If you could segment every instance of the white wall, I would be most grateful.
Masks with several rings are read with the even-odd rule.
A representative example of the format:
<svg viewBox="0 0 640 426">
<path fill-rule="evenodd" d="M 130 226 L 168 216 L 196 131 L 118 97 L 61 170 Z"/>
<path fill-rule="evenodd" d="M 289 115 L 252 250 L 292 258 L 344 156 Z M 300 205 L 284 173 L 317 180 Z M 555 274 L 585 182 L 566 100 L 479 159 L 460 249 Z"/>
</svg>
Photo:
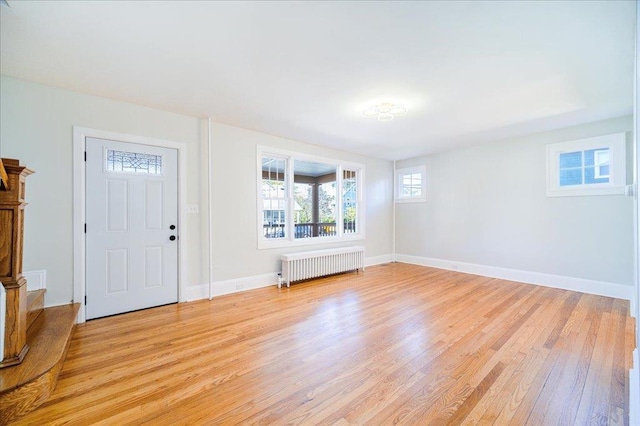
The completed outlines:
<svg viewBox="0 0 640 426">
<path fill-rule="evenodd" d="M 199 119 L 37 84 L 1 75 L 0 86 L 0 153 L 3 157 L 16 158 L 36 172 L 27 179 L 25 222 L 24 270 L 47 270 L 47 281 L 46 305 L 69 303 L 72 299 L 73 278 L 72 217 L 72 126 L 78 126 L 187 143 L 189 160 L 187 201 L 191 203 L 199 203 L 200 168 L 198 163 L 201 134 Z M 199 258 L 190 256 L 187 280 L 194 283 L 201 282 Z M 188 217 L 187 226 L 190 240 L 195 243 L 199 240 L 200 231 L 198 222 Z"/>
<path fill-rule="evenodd" d="M 640 248 L 639 244 L 640 240 L 640 196 L 638 193 L 639 186 L 640 148 L 640 119 L 639 115 L 640 111 L 639 107 L 640 97 L 640 26 L 640 1 L 636 1 L 636 38 L 635 61 L 634 90 L 634 165 L 635 202 L 634 217 L 635 226 L 634 230 L 635 240 L 635 289 L 631 315 L 635 316 L 636 320 L 636 347 L 633 352 L 632 359 L 632 367 L 629 373 L 629 424 L 640 424 L 640 375 L 638 342 L 640 342 Z"/>
<path fill-rule="evenodd" d="M 50 306 L 71 302 L 73 286 L 72 204 L 72 127 L 76 126 L 186 143 L 188 149 L 187 168 L 187 203 L 199 205 L 200 214 L 186 216 L 189 242 L 187 258 L 187 286 L 193 289 L 208 283 L 207 202 L 207 129 L 205 120 L 46 86 L 1 75 L 0 86 L 0 153 L 2 157 L 16 158 L 36 172 L 27 180 L 27 202 L 25 225 L 24 271 L 47 270 L 46 304 Z M 212 165 L 214 188 L 213 228 L 214 232 L 214 282 L 279 272 L 278 253 L 311 249 L 311 246 L 282 250 L 257 250 L 256 175 L 256 144 L 362 163 L 366 166 L 366 256 L 390 259 L 392 235 L 392 166 L 389 162 L 322 148 L 230 126 L 213 124 L 213 160 Z M 204 297 L 207 293 L 200 290 L 186 294 L 187 298 Z"/>
<path fill-rule="evenodd" d="M 547 198 L 545 192 L 545 144 L 623 131 L 628 132 L 629 160 L 631 144 L 632 116 L 615 119 L 543 133 L 528 137 L 491 143 L 398 162 L 398 168 L 421 164 L 427 165 L 427 203 L 397 204 L 396 252 L 400 254 L 569 277 L 628 286 L 633 286 L 633 198 L 623 195 Z M 631 183 L 631 161 L 629 161 L 629 183 Z"/>
<path fill-rule="evenodd" d="M 257 145 L 279 148 L 301 153 L 365 164 L 365 181 L 366 241 L 359 241 L 355 243 L 365 245 L 367 258 L 385 256 L 390 260 L 392 237 L 392 162 L 323 148 L 257 132 L 220 124 L 214 124 L 212 134 L 213 142 L 213 188 L 214 264 L 214 282 L 224 281 L 245 276 L 253 276 L 280 270 L 279 254 L 354 244 L 353 242 L 261 250 L 257 249 L 257 213 L 256 200 L 257 182 L 256 149 Z"/>
<path fill-rule="evenodd" d="M 631 116 L 506 141 L 497 142 L 399 162 L 398 167 L 427 164 L 427 203 L 397 204 L 396 250 L 398 254 L 530 271 L 633 286 L 633 200 L 624 196 L 546 198 L 545 193 L 545 144 L 632 129 Z M 37 172 L 28 179 L 24 270 L 46 270 L 48 279 L 47 305 L 66 303 L 72 299 L 72 126 L 79 126 L 182 142 L 188 145 L 188 203 L 200 205 L 200 215 L 187 215 L 189 241 L 187 285 L 193 287 L 208 283 L 206 126 L 204 120 L 50 87 L 2 76 L 0 104 L 0 156 L 17 158 Z M 257 250 L 256 179 L 256 145 L 263 145 L 364 164 L 366 168 L 366 257 L 380 260 L 388 259 L 392 249 L 392 167 L 390 162 L 324 148 L 243 129 L 213 123 L 213 279 L 214 283 L 277 272 L 279 253 L 311 249 L 307 246 L 290 249 Z M 320 247 L 341 246 L 343 242 Z"/>
</svg>

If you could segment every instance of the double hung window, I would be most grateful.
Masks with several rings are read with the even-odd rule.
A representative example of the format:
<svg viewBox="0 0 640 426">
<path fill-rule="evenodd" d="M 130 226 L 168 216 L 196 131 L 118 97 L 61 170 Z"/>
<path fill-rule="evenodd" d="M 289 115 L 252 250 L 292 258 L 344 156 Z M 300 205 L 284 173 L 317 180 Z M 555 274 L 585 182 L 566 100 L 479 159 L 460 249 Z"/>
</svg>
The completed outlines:
<svg viewBox="0 0 640 426">
<path fill-rule="evenodd" d="M 258 230 L 258 248 L 265 248 L 318 243 L 363 238 L 364 234 L 363 211 L 363 188 L 364 166 L 264 147 L 258 147 Z"/>
</svg>

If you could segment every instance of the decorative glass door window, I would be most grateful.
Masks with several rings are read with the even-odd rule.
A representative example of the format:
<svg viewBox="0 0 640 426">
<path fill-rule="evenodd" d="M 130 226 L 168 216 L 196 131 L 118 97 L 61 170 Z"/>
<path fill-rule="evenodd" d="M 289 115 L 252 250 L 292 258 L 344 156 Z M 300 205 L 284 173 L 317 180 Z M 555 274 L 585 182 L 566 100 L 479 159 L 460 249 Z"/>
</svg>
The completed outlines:
<svg viewBox="0 0 640 426">
<path fill-rule="evenodd" d="M 162 156 L 143 153 L 138 153 L 113 150 L 107 150 L 106 161 L 106 171 L 111 172 L 144 174 L 157 175 L 162 175 Z"/>
</svg>

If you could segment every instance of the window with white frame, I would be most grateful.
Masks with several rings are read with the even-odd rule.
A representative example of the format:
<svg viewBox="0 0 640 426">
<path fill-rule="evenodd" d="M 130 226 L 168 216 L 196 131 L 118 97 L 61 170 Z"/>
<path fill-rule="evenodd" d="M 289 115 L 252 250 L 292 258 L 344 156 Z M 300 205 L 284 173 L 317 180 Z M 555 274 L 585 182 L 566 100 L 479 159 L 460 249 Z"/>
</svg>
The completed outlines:
<svg viewBox="0 0 640 426">
<path fill-rule="evenodd" d="M 356 225 L 358 224 L 357 216 L 360 209 L 358 184 L 359 184 L 359 172 L 356 170 L 343 170 L 342 191 L 344 234 L 355 234 L 358 229 Z"/>
<path fill-rule="evenodd" d="M 422 202 L 426 201 L 426 166 L 422 165 L 413 167 L 397 169 L 396 172 L 395 199 L 396 202 Z"/>
<path fill-rule="evenodd" d="M 262 158 L 261 177 L 261 196 L 263 219 L 263 238 L 278 239 L 285 238 L 285 216 L 287 208 L 287 199 L 285 191 L 285 186 L 286 158 L 282 158 L 277 156 L 265 156 Z"/>
<path fill-rule="evenodd" d="M 267 147 L 258 147 L 258 248 L 266 248 L 340 241 L 347 239 L 360 239 L 364 237 L 363 186 L 364 166 L 335 160 L 305 155 Z"/>
<path fill-rule="evenodd" d="M 624 194 L 626 181 L 626 164 L 625 133 L 613 134 L 547 145 L 547 196 L 570 196 Z"/>
</svg>

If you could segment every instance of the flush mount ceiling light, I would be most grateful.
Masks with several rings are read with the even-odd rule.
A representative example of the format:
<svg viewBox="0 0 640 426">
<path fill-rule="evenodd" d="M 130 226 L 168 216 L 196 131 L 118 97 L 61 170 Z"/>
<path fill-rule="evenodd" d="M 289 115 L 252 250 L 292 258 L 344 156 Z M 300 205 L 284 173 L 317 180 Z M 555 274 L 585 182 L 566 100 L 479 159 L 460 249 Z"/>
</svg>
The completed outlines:
<svg viewBox="0 0 640 426">
<path fill-rule="evenodd" d="M 363 111 L 363 116 L 368 117 L 376 117 L 380 121 L 384 122 L 393 120 L 394 117 L 403 115 L 407 113 L 407 108 L 403 106 L 397 104 L 387 103 L 382 103 L 368 108 Z"/>
</svg>

